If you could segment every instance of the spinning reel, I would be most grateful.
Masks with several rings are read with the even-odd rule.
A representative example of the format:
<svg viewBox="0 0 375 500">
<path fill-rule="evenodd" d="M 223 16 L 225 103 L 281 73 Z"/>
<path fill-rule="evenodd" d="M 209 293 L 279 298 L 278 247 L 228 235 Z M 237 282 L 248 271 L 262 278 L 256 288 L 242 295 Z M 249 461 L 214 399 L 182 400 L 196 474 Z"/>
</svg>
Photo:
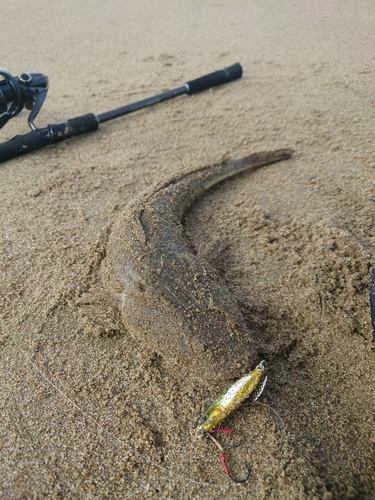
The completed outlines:
<svg viewBox="0 0 375 500">
<path fill-rule="evenodd" d="M 19 113 L 24 107 L 28 110 L 32 110 L 28 118 L 28 123 L 31 130 L 36 132 L 37 128 L 34 124 L 34 121 L 43 104 L 47 94 L 48 88 L 48 77 L 40 73 L 23 73 L 18 76 L 14 76 L 7 70 L 0 68 L 0 76 L 4 77 L 0 81 L 0 128 L 2 128 L 8 121 Z"/>
</svg>

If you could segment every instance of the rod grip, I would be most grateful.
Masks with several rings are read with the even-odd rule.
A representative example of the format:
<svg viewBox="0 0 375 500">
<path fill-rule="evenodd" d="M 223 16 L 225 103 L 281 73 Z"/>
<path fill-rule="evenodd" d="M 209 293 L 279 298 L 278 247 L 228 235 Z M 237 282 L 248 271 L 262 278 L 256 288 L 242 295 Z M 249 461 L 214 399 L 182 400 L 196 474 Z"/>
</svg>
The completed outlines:
<svg viewBox="0 0 375 500">
<path fill-rule="evenodd" d="M 60 142 L 72 137 L 84 134 L 88 132 L 96 130 L 99 126 L 99 122 L 97 118 L 93 113 L 71 119 L 65 122 L 49 125 L 47 127 L 30 132 L 26 134 L 17 136 L 10 140 L 0 144 L 0 163 L 23 155 L 44 147 L 48 145 Z"/>
<path fill-rule="evenodd" d="M 188 85 L 188 94 L 192 94 L 201 91 L 206 90 L 212 87 L 219 85 L 238 79 L 242 76 L 242 68 L 240 64 L 236 62 L 236 64 L 218 71 L 209 74 L 188 82 L 184 85 Z"/>
<path fill-rule="evenodd" d="M 99 126 L 99 121 L 96 115 L 91 113 L 71 119 L 66 122 L 67 127 L 69 130 L 67 132 L 69 136 L 76 136 L 84 134 L 88 132 L 97 130 Z M 58 142 L 60 141 L 52 141 L 52 143 Z"/>
<path fill-rule="evenodd" d="M 2 163 L 13 158 L 15 158 L 44 147 L 50 143 L 51 139 L 51 134 L 49 128 L 47 127 L 23 135 L 19 135 L 10 140 L 0 144 L 0 163 Z"/>
</svg>

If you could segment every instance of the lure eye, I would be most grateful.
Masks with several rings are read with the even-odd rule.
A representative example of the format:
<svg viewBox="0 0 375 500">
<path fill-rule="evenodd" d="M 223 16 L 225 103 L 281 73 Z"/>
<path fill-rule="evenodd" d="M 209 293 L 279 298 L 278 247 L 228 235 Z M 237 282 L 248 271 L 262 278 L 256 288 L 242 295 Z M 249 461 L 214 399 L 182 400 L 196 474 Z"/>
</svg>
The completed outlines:
<svg viewBox="0 0 375 500">
<path fill-rule="evenodd" d="M 207 419 L 208 418 L 207 415 L 205 415 L 200 419 L 199 423 L 200 425 L 204 423 Z"/>
</svg>

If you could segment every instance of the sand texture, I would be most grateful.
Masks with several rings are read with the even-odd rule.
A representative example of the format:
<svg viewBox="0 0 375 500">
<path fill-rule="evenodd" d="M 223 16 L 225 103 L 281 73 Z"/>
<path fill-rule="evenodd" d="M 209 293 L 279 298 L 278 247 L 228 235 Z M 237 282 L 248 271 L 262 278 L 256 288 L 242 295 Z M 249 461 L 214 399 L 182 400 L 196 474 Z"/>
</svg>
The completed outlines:
<svg viewBox="0 0 375 500">
<path fill-rule="evenodd" d="M 36 121 L 39 127 L 92 112 L 97 114 L 174 87 L 239 61 L 244 71 L 242 79 L 192 96 L 183 96 L 99 126 L 99 130 L 0 165 L 1 210 L 0 375 L 0 499 L 125 499 L 132 498 L 201 499 L 375 499 L 374 368 L 375 356 L 368 307 L 368 275 L 375 256 L 375 30 L 375 10 L 370 0 L 351 1 L 185 0 L 27 2 L 16 0 L 1 5 L 1 66 L 16 74 L 26 71 L 41 71 L 50 77 L 49 95 Z M 225 423 L 234 430 L 233 436 L 219 436 L 234 476 L 245 475 L 245 462 L 252 468 L 250 480 L 236 485 L 223 472 L 215 445 L 195 436 L 194 429 L 207 408 L 228 385 L 228 380 L 204 378 L 199 370 L 171 364 L 167 358 L 125 330 L 114 295 L 103 271 L 112 232 L 130 202 L 155 183 L 228 157 L 239 158 L 255 152 L 293 147 L 294 158 L 234 177 L 209 190 L 189 210 L 182 221 L 184 234 L 195 253 L 210 256 L 210 263 L 234 299 L 257 343 L 257 358 L 268 361 L 268 383 L 259 403 L 242 405 Z M 0 130 L 0 142 L 28 131 L 26 110 Z"/>
</svg>

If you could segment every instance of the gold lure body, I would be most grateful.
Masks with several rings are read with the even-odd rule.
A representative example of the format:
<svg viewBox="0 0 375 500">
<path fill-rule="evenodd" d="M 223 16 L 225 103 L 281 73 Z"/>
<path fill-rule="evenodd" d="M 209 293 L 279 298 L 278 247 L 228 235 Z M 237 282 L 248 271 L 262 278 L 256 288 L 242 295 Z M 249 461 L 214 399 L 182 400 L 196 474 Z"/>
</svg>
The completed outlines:
<svg viewBox="0 0 375 500">
<path fill-rule="evenodd" d="M 223 420 L 247 398 L 252 394 L 254 395 L 254 400 L 258 399 L 262 392 L 267 381 L 267 377 L 265 373 L 266 364 L 263 360 L 254 370 L 237 381 L 210 406 L 202 420 L 202 423 L 196 428 L 200 435 L 211 431 L 220 425 Z"/>
</svg>

